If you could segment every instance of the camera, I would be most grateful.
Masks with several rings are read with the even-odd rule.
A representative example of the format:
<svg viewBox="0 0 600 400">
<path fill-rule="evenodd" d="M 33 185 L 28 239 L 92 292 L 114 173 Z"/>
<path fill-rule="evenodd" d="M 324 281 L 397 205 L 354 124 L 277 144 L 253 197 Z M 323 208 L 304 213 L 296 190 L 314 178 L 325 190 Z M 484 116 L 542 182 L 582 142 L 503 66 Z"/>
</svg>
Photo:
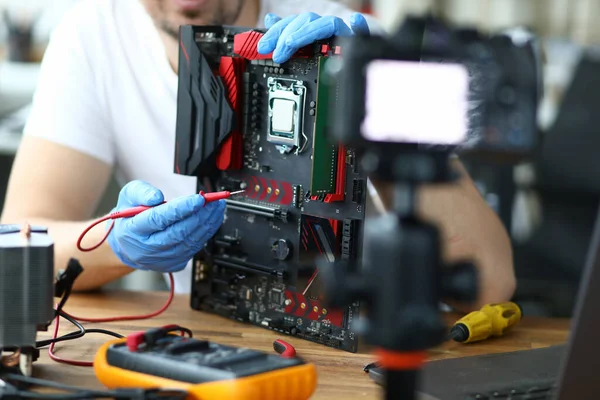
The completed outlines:
<svg viewBox="0 0 600 400">
<path fill-rule="evenodd" d="M 332 263 L 323 258 L 318 261 L 329 306 L 342 306 L 357 300 L 366 312 L 358 330 L 365 340 L 379 349 L 379 360 L 385 376 L 386 399 L 414 399 L 417 391 L 417 373 L 425 359 L 425 351 L 443 342 L 447 331 L 439 306 L 442 301 L 472 302 L 479 292 L 477 270 L 468 259 L 448 266 L 441 258 L 442 240 L 438 227 L 422 219 L 417 212 L 417 193 L 420 185 L 453 182 L 457 177 L 449 161 L 452 154 L 475 153 L 489 158 L 498 156 L 518 160 L 531 155 L 538 145 L 537 110 L 541 95 L 540 52 L 534 37 L 523 30 L 494 35 L 486 35 L 475 30 L 454 28 L 442 21 L 428 16 L 407 18 L 396 33 L 390 36 L 356 36 L 338 39 L 342 56 L 327 64 L 327 84 L 332 114 L 327 126 L 328 140 L 354 148 L 361 167 L 369 177 L 393 185 L 393 210 L 366 223 L 363 260 L 355 263 L 342 262 Z M 396 361 L 412 359 L 409 366 Z"/>
<path fill-rule="evenodd" d="M 356 36 L 338 39 L 344 55 L 329 65 L 329 89 L 336 92 L 331 106 L 335 111 L 329 125 L 330 140 L 358 148 L 366 148 L 387 154 L 416 150 L 510 156 L 517 159 L 529 156 L 538 145 L 537 110 L 542 91 L 540 67 L 541 63 L 540 50 L 534 36 L 523 30 L 487 35 L 472 29 L 456 28 L 432 17 L 409 17 L 394 35 L 388 36 Z"/>
</svg>

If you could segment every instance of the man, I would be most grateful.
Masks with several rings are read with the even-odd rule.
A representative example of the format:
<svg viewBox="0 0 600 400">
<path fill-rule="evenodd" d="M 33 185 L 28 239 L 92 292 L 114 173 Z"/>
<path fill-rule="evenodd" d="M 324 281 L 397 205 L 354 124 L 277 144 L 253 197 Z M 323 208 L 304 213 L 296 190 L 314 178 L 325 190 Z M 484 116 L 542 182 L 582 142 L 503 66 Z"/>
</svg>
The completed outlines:
<svg viewBox="0 0 600 400">
<path fill-rule="evenodd" d="M 2 222 L 28 222 L 47 226 L 55 242 L 56 267 L 61 269 L 72 255 L 80 259 L 85 270 L 76 283 L 76 290 L 86 290 L 96 288 L 127 274 L 136 268 L 175 273 L 177 292 L 190 291 L 190 259 L 216 231 L 222 222 L 224 207 L 220 202 L 204 206 L 202 197 L 195 194 L 195 178 L 173 174 L 174 133 L 176 113 L 178 41 L 177 32 L 180 24 L 231 24 L 262 28 L 265 20 L 269 32 L 259 46 L 260 52 L 274 51 L 274 61 L 283 62 L 302 42 L 369 29 L 364 18 L 335 3 L 323 0 L 87 0 L 76 6 L 55 31 L 46 53 L 32 112 L 11 175 Z M 445 238 L 445 256 L 450 260 L 466 257 L 476 260 L 481 270 L 482 293 L 478 303 L 504 301 L 511 297 L 515 286 L 510 245 L 507 234 L 494 214 L 487 206 L 466 175 L 459 185 L 422 190 L 420 208 L 425 217 L 440 224 Z M 78 236 L 87 226 L 114 169 L 118 179 L 127 184 L 121 191 L 116 209 L 137 205 L 157 205 L 165 199 L 169 201 L 133 218 L 117 221 L 107 242 L 92 253 L 78 253 L 75 246 Z M 86 240 L 86 245 L 104 236 L 104 229 L 94 229 Z"/>
</svg>

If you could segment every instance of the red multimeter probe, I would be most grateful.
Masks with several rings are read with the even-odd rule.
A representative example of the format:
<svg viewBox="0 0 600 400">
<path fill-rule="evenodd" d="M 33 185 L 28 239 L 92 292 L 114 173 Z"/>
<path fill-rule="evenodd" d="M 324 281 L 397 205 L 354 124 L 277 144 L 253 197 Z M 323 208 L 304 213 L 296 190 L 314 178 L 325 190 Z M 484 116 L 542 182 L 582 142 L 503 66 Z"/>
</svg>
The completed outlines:
<svg viewBox="0 0 600 400">
<path fill-rule="evenodd" d="M 283 357 L 287 358 L 291 358 L 296 357 L 296 352 L 294 347 L 290 344 L 280 339 L 278 339 L 273 342 L 273 347 L 275 351 Z"/>
<path fill-rule="evenodd" d="M 107 238 L 113 227 L 115 219 L 132 217 L 155 206 L 138 206 L 114 212 L 98 219 L 88 226 L 80 235 L 77 242 L 77 247 L 80 251 L 87 252 L 94 250 L 101 246 Z M 108 220 L 112 220 L 111 224 L 107 230 L 105 235 L 102 240 L 95 245 L 87 248 L 82 247 L 81 243 L 86 234 L 97 225 Z M 228 198 L 234 195 L 245 193 L 245 190 L 231 192 L 225 191 L 206 193 L 200 190 L 199 195 L 203 196 L 206 204 L 219 200 Z M 165 201 L 159 204 L 160 205 L 166 203 Z"/>
</svg>

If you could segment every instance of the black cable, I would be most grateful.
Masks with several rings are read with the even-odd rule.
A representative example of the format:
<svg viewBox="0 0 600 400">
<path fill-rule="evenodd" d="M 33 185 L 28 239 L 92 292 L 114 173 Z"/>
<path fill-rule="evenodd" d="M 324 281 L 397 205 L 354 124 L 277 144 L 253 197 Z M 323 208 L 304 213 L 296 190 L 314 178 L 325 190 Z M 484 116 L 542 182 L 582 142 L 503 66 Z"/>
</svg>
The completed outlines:
<svg viewBox="0 0 600 400">
<path fill-rule="evenodd" d="M 67 288 L 64 294 L 55 311 L 55 316 L 60 314 L 63 308 L 71 293 L 72 289 L 70 286 L 69 288 Z"/>
<path fill-rule="evenodd" d="M 74 283 L 78 276 L 83 272 L 83 268 L 77 259 L 71 258 L 68 262 L 67 268 L 59 274 L 55 283 L 54 290 L 54 297 L 61 297 L 61 300 L 55 311 L 55 317 L 61 313 L 63 307 L 71 294 Z"/>
<path fill-rule="evenodd" d="M 14 381 L 26 384 L 30 386 L 34 386 L 57 389 L 65 391 L 76 392 L 95 393 L 96 391 L 78 388 L 73 386 L 31 377 L 13 374 L 8 374 L 2 377 L 7 381 Z"/>
<path fill-rule="evenodd" d="M 85 328 L 76 320 L 67 314 L 61 311 L 59 313 L 60 316 L 70 322 L 74 325 L 79 329 L 85 331 Z"/>
<path fill-rule="evenodd" d="M 85 330 L 86 334 L 89 333 L 96 333 L 103 334 L 115 337 L 116 338 L 124 338 L 125 336 L 115 332 L 103 329 L 100 329 L 95 328 L 91 329 L 87 329 Z"/>
<path fill-rule="evenodd" d="M 72 332 L 57 338 L 40 341 L 36 342 L 36 348 L 39 348 L 63 341 L 76 339 L 85 335 L 85 330 L 81 324 L 61 312 L 71 294 L 74 282 L 79 275 L 83 270 L 78 260 L 71 258 L 68 263 L 66 270 L 59 275 L 55 284 L 54 293 L 55 297 L 61 297 L 61 299 L 55 310 L 54 317 L 55 318 L 60 315 L 76 326 L 80 330 L 77 332 Z"/>
<path fill-rule="evenodd" d="M 11 391 L 8 391 L 0 389 L 0 395 L 8 395 L 17 396 L 12 398 L 51 400 L 79 400 L 102 399 L 113 399 L 124 400 L 128 399 L 135 400 L 151 400 L 155 399 L 186 400 L 188 393 L 180 390 L 144 389 L 120 389 L 113 391 L 89 391 L 82 389 L 72 393 L 64 393 L 58 394 L 42 393 L 16 389 Z"/>
<path fill-rule="evenodd" d="M 123 338 L 124 336 L 112 331 L 97 328 L 87 329 L 76 320 L 72 318 L 68 315 L 60 311 L 60 316 L 67 320 L 78 328 L 78 331 L 71 332 L 59 337 L 55 339 L 48 339 L 36 342 L 36 348 L 42 348 L 50 345 L 53 343 L 57 343 L 65 341 L 77 339 L 82 337 L 88 333 L 96 333 L 103 334 L 111 336 L 118 338 Z"/>
<path fill-rule="evenodd" d="M 53 344 L 51 343 L 56 343 L 75 339 L 80 338 L 84 336 L 86 332 L 86 330 L 80 323 L 61 311 L 58 314 L 77 327 L 79 331 L 69 333 L 54 339 L 48 339 L 36 342 L 36 348 L 40 348 Z"/>
<path fill-rule="evenodd" d="M 164 398 L 184 400 L 187 392 L 179 390 L 161 389 L 126 389 L 108 390 L 104 391 L 100 390 L 89 390 L 45 380 L 14 374 L 8 374 L 3 376 L 3 380 L 17 382 L 31 386 L 35 386 L 43 388 L 49 388 L 61 390 L 73 393 L 52 394 L 40 393 L 23 390 L 13 387 L 12 390 L 4 390 L 4 394 L 9 394 L 19 396 L 19 398 L 44 399 L 63 399 L 67 400 L 72 399 L 96 399 L 117 398 L 121 399 L 132 398 L 157 399 Z M 2 387 L 0 387 L 0 394 L 3 394 Z"/>
<path fill-rule="evenodd" d="M 68 400 L 98 399 L 105 398 L 109 398 L 111 397 L 104 396 L 100 397 L 86 392 L 69 393 L 55 394 L 50 394 L 34 392 L 27 391 L 21 390 L 16 390 L 10 393 L 10 395 L 19 396 L 15 398 L 29 399 Z"/>
<path fill-rule="evenodd" d="M 193 332 L 189 329 L 184 327 L 178 326 L 175 328 L 169 329 L 170 332 L 177 331 L 179 331 L 187 334 L 189 338 L 192 338 L 193 336 Z"/>
<path fill-rule="evenodd" d="M 104 334 L 118 338 L 124 338 L 124 336 L 112 331 L 104 329 L 98 328 L 92 328 L 88 329 L 84 327 L 76 320 L 64 312 L 60 312 L 60 316 L 70 322 L 78 328 L 84 332 L 82 336 L 88 333 L 97 333 Z M 185 329 L 189 332 L 189 329 L 185 328 L 181 329 Z M 74 334 L 80 332 L 71 332 Z M 191 330 L 190 333 L 191 335 Z"/>
</svg>

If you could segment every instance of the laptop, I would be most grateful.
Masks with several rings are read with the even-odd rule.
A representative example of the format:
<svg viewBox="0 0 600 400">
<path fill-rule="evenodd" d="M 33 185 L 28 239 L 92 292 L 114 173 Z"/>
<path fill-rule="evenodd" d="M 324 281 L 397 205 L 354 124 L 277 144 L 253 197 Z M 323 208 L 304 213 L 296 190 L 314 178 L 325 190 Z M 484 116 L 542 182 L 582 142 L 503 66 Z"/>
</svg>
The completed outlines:
<svg viewBox="0 0 600 400">
<path fill-rule="evenodd" d="M 538 349 L 428 362 L 422 372 L 420 385 L 421 399 L 436 400 L 514 400 L 520 399 L 553 400 L 575 400 L 600 399 L 600 318 L 600 314 L 596 312 L 600 304 L 600 209 L 598 209 L 593 233 L 590 243 L 580 287 L 569 340 L 567 344 Z"/>
</svg>

